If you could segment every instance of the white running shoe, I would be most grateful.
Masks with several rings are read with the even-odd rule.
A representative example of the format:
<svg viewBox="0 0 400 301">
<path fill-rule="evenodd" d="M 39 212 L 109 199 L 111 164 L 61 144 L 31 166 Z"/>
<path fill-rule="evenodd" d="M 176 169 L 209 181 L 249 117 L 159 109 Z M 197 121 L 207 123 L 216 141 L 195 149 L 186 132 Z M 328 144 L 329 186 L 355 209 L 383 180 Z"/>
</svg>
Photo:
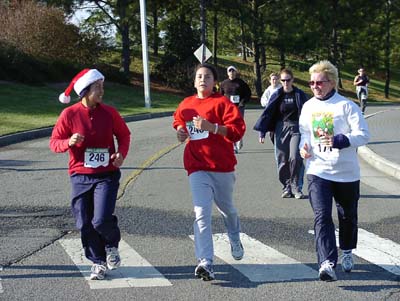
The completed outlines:
<svg viewBox="0 0 400 301">
<path fill-rule="evenodd" d="M 319 276 L 320 280 L 325 281 L 336 281 L 337 279 L 336 274 L 334 268 L 334 263 L 333 263 L 328 260 L 325 260 L 321 265 L 319 271 Z"/>
<path fill-rule="evenodd" d="M 111 248 L 106 248 L 106 257 L 107 265 L 108 269 L 112 270 L 116 269 L 120 266 L 121 262 L 121 260 L 118 249 L 115 247 L 109 247 Z"/>
<path fill-rule="evenodd" d="M 107 267 L 106 268 L 106 263 L 101 263 L 103 264 L 93 264 L 91 271 L 90 280 L 102 280 L 105 278 Z"/>
<path fill-rule="evenodd" d="M 292 187 L 291 189 L 292 193 L 296 199 L 303 199 L 304 197 L 304 196 L 301 190 L 297 187 Z"/>
<path fill-rule="evenodd" d="M 195 275 L 196 277 L 201 279 L 204 281 L 210 281 L 215 279 L 215 277 L 212 265 L 209 263 L 205 261 L 200 261 L 196 268 L 195 269 Z"/>
<path fill-rule="evenodd" d="M 349 273 L 353 269 L 354 265 L 352 253 L 343 253 L 341 260 L 341 264 L 342 268 L 343 271 Z"/>
<path fill-rule="evenodd" d="M 244 254 L 244 249 L 240 240 L 240 239 L 237 241 L 230 241 L 231 247 L 231 251 L 232 257 L 236 260 L 240 260 L 243 258 Z"/>
</svg>

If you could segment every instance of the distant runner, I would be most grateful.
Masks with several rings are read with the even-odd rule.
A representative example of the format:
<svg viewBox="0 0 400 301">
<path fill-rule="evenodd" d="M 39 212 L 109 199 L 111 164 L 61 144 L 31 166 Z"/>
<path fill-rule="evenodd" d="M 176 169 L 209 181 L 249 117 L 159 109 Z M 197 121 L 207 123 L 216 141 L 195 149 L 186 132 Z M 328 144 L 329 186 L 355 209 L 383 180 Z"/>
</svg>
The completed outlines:
<svg viewBox="0 0 400 301">
<path fill-rule="evenodd" d="M 251 91 L 249 87 L 243 80 L 238 77 L 238 72 L 237 68 L 233 66 L 229 66 L 227 69 L 228 78 L 221 83 L 220 88 L 221 94 L 229 98 L 231 102 L 237 105 L 244 119 L 245 105 L 250 99 L 251 97 Z M 243 138 L 241 140 L 235 143 L 234 146 L 235 153 L 238 153 L 243 146 Z"/>
<path fill-rule="evenodd" d="M 361 67 L 358 71 L 358 74 L 354 79 L 353 83 L 356 87 L 356 91 L 358 100 L 363 114 L 365 113 L 366 105 L 367 107 L 368 89 L 369 79 L 365 72 L 365 69 Z"/>
</svg>

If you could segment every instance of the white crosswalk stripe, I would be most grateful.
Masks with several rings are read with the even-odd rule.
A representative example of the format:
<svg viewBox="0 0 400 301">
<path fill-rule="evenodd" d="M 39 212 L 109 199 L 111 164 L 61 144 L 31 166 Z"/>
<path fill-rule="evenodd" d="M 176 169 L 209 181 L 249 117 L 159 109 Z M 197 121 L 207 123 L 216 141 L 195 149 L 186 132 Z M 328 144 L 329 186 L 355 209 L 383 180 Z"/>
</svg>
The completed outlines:
<svg viewBox="0 0 400 301">
<path fill-rule="evenodd" d="M 357 249 L 353 250 L 353 254 L 359 257 L 364 259 L 369 262 L 379 266 L 388 271 L 396 275 L 400 275 L 400 245 L 388 239 L 382 238 L 375 234 L 369 232 L 363 229 L 358 228 L 358 236 Z M 336 243 L 339 247 L 339 234 L 337 229 L 335 232 L 336 238 Z M 309 230 L 308 232 L 314 235 L 314 230 Z"/>
<path fill-rule="evenodd" d="M 358 229 L 358 238 L 357 249 L 353 250 L 353 254 L 381 267 L 386 270 L 396 275 L 400 275 L 400 245 L 388 239 L 382 238 L 375 234 L 369 232 L 363 229 Z M 336 234 L 337 245 L 339 245 L 338 235 L 339 234 L 337 229 Z"/>
<path fill-rule="evenodd" d="M 121 265 L 117 270 L 107 271 L 106 279 L 101 281 L 89 280 L 90 272 L 92 263 L 84 257 L 80 239 L 62 239 L 59 242 L 88 282 L 91 289 L 105 289 L 112 288 L 135 287 L 145 287 L 168 286 L 172 285 L 162 274 L 125 242 L 121 239 L 119 246 L 119 250 L 122 260 Z"/>
<path fill-rule="evenodd" d="M 245 252 L 243 259 L 239 261 L 234 260 L 231 255 L 230 243 L 227 234 L 214 234 L 213 237 L 215 255 L 238 270 L 252 282 L 280 282 L 298 279 L 315 279 L 318 274 L 315 270 L 290 257 L 287 256 L 251 237 L 241 232 L 241 239 Z M 190 236 L 193 240 L 195 236 Z"/>
<path fill-rule="evenodd" d="M 310 267 L 266 245 L 242 232 L 241 239 L 246 254 L 240 262 L 233 259 L 228 236 L 224 233 L 213 234 L 214 249 L 215 255 L 235 268 L 252 282 L 282 282 L 294 280 L 317 279 L 318 272 Z M 111 288 L 169 286 L 173 285 L 163 275 L 124 241 L 120 242 L 120 253 L 123 260 L 120 268 L 113 271 L 107 271 L 106 281 L 93 281 L 89 280 L 91 264 L 84 256 L 80 239 L 61 239 L 60 243 L 82 274 L 86 278 L 91 289 L 102 289 Z M 390 240 L 382 238 L 363 229 L 359 229 L 358 248 L 353 251 L 355 255 L 383 268 L 393 274 L 400 275 L 400 245 Z M 0 278 L 0 294 L 3 291 Z M 188 236 L 194 241 L 194 235 Z M 314 234 L 313 229 L 308 232 Z M 339 233 L 336 231 L 337 239 Z"/>
</svg>

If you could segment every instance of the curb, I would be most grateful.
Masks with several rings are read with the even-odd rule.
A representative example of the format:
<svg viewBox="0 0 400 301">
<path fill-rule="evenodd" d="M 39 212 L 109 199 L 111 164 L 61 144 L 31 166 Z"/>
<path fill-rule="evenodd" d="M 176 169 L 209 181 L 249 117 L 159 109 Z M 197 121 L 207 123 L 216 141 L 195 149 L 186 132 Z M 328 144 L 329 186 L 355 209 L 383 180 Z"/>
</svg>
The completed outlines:
<svg viewBox="0 0 400 301">
<path fill-rule="evenodd" d="M 358 152 L 359 156 L 371 166 L 380 171 L 390 176 L 400 180 L 400 165 L 392 162 L 379 155 L 366 146 L 358 147 Z M 387 109 L 370 114 L 364 117 L 367 119 L 379 114 L 389 111 L 391 109 Z M 395 109 L 398 110 L 398 108 Z"/>
<path fill-rule="evenodd" d="M 50 137 L 53 129 L 53 127 L 48 127 L 27 131 L 6 135 L 0 137 L 0 147 L 25 141 L 37 139 L 39 138 Z M 128 116 L 124 117 L 124 121 L 129 122 L 138 121 L 148 119 L 164 117 L 172 116 L 173 111 L 167 111 L 169 112 L 149 113 L 141 114 Z"/>
<path fill-rule="evenodd" d="M 370 165 L 376 169 L 382 172 L 399 180 L 400 180 L 400 165 L 397 164 L 389 161 L 386 159 L 380 156 L 366 146 L 363 146 L 358 148 L 358 153 L 360 157 L 364 160 Z"/>
</svg>

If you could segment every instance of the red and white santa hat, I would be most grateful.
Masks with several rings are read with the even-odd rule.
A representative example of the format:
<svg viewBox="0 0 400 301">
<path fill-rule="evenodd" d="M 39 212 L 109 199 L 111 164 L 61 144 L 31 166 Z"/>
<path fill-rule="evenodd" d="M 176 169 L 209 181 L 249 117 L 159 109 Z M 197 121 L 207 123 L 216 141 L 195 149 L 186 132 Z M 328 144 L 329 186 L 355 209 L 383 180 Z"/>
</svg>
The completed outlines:
<svg viewBox="0 0 400 301">
<path fill-rule="evenodd" d="M 99 70 L 93 69 L 85 69 L 81 71 L 80 71 L 72 80 L 68 87 L 67 88 L 64 92 L 60 94 L 59 99 L 60 102 L 65 104 L 70 102 L 71 99 L 70 94 L 73 88 L 79 97 L 81 93 L 81 92 L 90 85 L 100 79 L 104 81 L 105 76 L 98 71 Z"/>
</svg>

